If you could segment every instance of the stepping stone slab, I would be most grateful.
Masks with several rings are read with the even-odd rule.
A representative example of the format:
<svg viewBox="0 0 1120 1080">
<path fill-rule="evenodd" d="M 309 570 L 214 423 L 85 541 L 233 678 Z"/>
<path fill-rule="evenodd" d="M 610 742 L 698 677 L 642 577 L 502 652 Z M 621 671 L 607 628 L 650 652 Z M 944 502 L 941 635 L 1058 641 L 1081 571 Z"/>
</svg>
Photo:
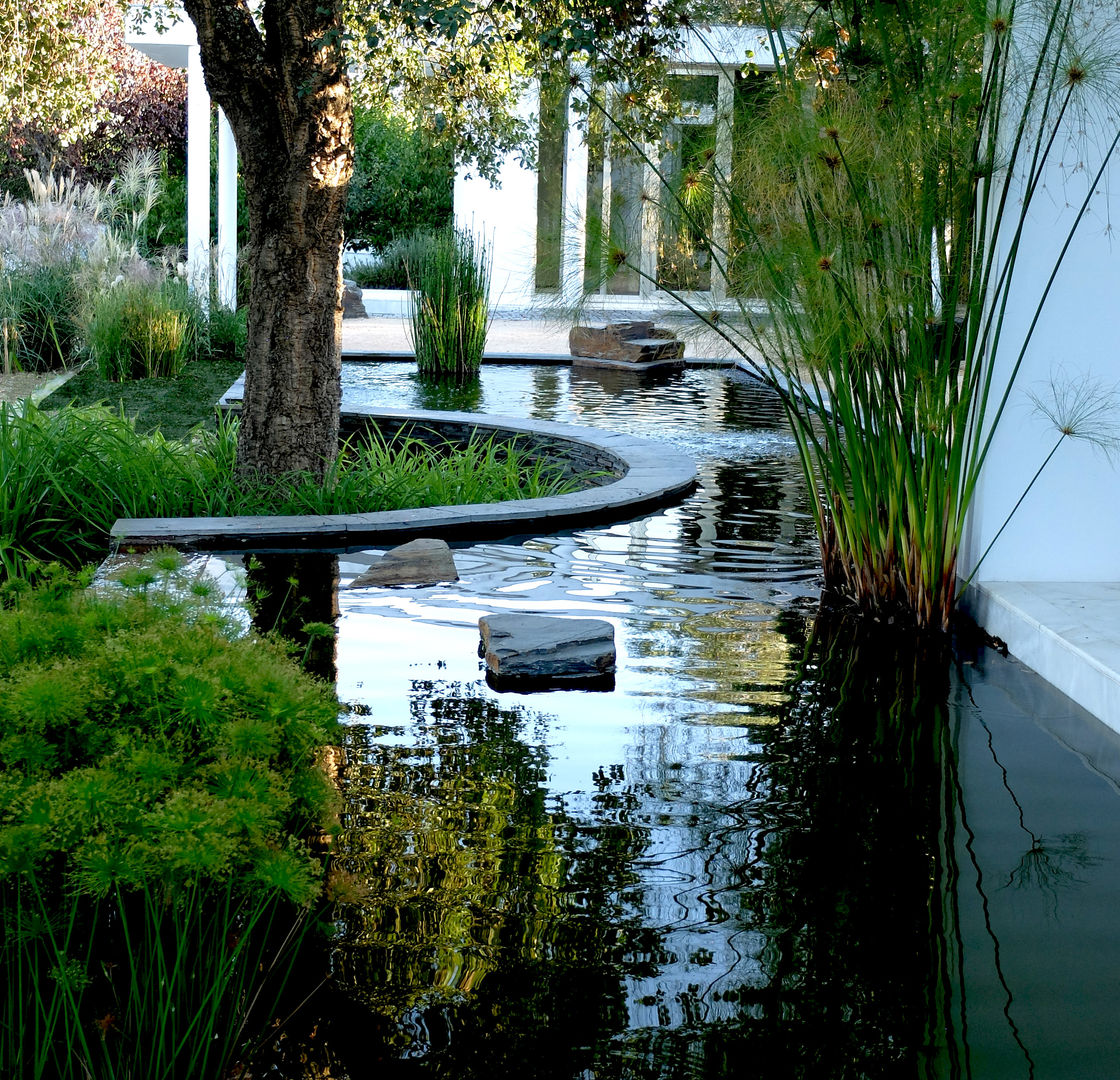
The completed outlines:
<svg viewBox="0 0 1120 1080">
<path fill-rule="evenodd" d="M 369 586 L 426 585 L 460 580 L 450 548 L 447 543 L 439 539 L 421 538 L 388 550 L 376 564 L 353 580 L 351 588 Z"/>
<path fill-rule="evenodd" d="M 600 681 L 606 676 L 613 676 L 616 660 L 613 625 L 605 620 L 591 619 L 569 619 L 547 616 L 516 614 L 487 615 L 479 620 L 481 643 L 479 653 L 485 659 L 489 675 L 502 682 L 541 682 Z"/>
<path fill-rule="evenodd" d="M 684 345 L 670 332 L 655 329 L 650 322 L 610 324 L 603 328 L 580 326 L 574 327 L 569 334 L 570 351 L 574 357 L 592 357 L 640 364 L 683 357 Z"/>
</svg>

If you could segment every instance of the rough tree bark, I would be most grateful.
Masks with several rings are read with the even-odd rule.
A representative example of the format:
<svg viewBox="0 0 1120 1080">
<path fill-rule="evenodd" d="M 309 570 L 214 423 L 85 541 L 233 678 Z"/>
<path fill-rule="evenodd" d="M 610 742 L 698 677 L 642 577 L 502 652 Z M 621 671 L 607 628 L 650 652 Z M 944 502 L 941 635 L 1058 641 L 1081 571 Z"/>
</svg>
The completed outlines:
<svg viewBox="0 0 1120 1080">
<path fill-rule="evenodd" d="M 352 106 L 342 39 L 342 23 L 338 0 L 265 0 L 255 20 L 244 0 L 183 0 L 183 7 L 196 26 L 207 87 L 228 118 L 237 143 L 249 210 L 249 243 L 246 256 L 250 282 L 245 394 L 238 450 L 238 471 L 268 475 L 303 469 L 320 476 L 337 455 L 340 396 L 341 260 L 343 211 L 353 163 Z"/>
</svg>

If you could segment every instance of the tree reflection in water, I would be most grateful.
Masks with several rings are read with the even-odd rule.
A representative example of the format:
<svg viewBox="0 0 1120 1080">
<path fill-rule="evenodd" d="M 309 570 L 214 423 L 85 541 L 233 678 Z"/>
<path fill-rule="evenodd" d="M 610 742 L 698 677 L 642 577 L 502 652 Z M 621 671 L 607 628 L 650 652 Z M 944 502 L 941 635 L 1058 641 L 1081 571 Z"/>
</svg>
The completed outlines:
<svg viewBox="0 0 1120 1080">
<path fill-rule="evenodd" d="M 757 1077 L 1022 1077 L 1111 1075 L 1063 1070 L 1056 1032 L 1076 1021 L 1082 1041 L 1109 1011 L 1109 876 L 1100 852 L 1115 833 L 1115 791 L 1099 776 L 1088 785 L 1080 758 L 1055 759 L 1053 737 L 991 697 L 1039 686 L 996 685 L 971 659 L 924 650 L 897 632 L 787 613 L 765 623 L 753 604 L 675 621 L 650 618 L 627 627 L 626 650 L 648 680 L 665 648 L 673 648 L 681 685 L 710 696 L 631 722 L 582 781 L 558 766 L 572 748 L 572 732 L 537 703 L 561 710 L 556 697 L 495 696 L 482 682 L 413 680 L 407 723 L 379 727 L 376 716 L 354 714 L 339 772 L 346 808 L 335 863 L 362 895 L 358 904 L 338 905 L 328 951 L 329 989 L 313 1003 L 317 1019 L 303 1039 L 286 1038 L 274 1075 L 292 1080 L 361 1080 L 367 1076 L 596 1078 Z M 1079 1002 L 1075 1021 L 1039 1004 L 1057 976 L 1088 979 L 1100 997 Z M 1073 957 L 1035 962 L 1039 926 L 1066 932 Z M 1090 794 L 1053 814 L 1056 791 Z M 1112 1059 L 1089 1040 L 1077 1062 Z M 1099 961 L 1085 958 L 1085 942 L 1101 942 Z"/>
<path fill-rule="evenodd" d="M 916 657 L 911 642 L 869 637 L 823 619 L 817 623 L 776 724 L 755 728 L 738 774 L 749 781 L 733 791 L 718 774 L 675 759 L 671 738 L 625 762 L 604 762 L 587 793 L 549 793 L 547 719 L 523 705 L 508 707 L 458 684 L 415 682 L 412 700 L 416 734 L 405 742 L 373 727 L 353 727 L 343 779 L 348 807 L 337 861 L 369 890 L 364 903 L 343 910 L 332 963 L 336 995 L 347 1000 L 347 1021 L 325 1033 L 341 1075 L 368 1076 L 371 1030 L 379 1031 L 378 1074 L 470 1077 L 919 1076 L 932 1060 L 948 1020 L 941 1002 L 952 959 L 942 952 L 941 864 L 945 849 L 947 655 Z"/>
<path fill-rule="evenodd" d="M 245 563 L 246 599 L 251 612 L 253 628 L 261 633 L 277 633 L 291 642 L 304 668 L 312 674 L 332 684 L 336 682 L 336 626 L 339 614 L 338 601 L 339 568 L 337 554 L 316 552 L 301 554 L 277 553 L 259 553 L 248 557 Z"/>
<path fill-rule="evenodd" d="M 455 588 L 350 595 L 343 601 L 341 683 L 366 711 L 351 724 L 342 775 L 348 809 L 338 861 L 368 893 L 360 905 L 339 909 L 328 960 L 333 978 L 310 1034 L 270 1075 L 297 1080 L 407 1076 L 621 1080 L 690 1077 L 860 1077 L 1111 1080 L 1120 1074 L 1120 1049 L 1114 1041 L 1120 864 L 1119 741 L 1014 663 L 985 652 L 925 655 L 901 635 L 805 614 L 817 581 L 799 471 L 789 458 L 779 407 L 745 379 L 692 370 L 655 384 L 535 368 L 528 374 L 484 372 L 484 407 L 664 436 L 700 458 L 700 487 L 684 505 L 625 524 L 472 547 L 464 580 Z M 477 676 L 474 611 L 525 609 L 614 619 L 620 648 L 618 686 L 612 695 L 496 696 Z M 418 669 L 446 681 L 406 681 Z"/>
</svg>

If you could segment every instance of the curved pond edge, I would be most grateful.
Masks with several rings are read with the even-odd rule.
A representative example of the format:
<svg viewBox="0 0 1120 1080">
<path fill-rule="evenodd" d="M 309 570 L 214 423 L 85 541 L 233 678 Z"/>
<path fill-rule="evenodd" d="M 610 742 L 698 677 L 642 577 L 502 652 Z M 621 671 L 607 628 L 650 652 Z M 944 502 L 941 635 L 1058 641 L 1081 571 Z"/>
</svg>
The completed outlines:
<svg viewBox="0 0 1120 1080">
<path fill-rule="evenodd" d="M 694 460 L 669 445 L 596 428 L 465 412 L 379 409 L 375 407 L 345 406 L 340 417 L 344 435 L 369 425 L 388 431 L 429 432 L 455 441 L 475 433 L 522 438 L 534 449 L 559 451 L 581 471 L 602 470 L 615 475 L 606 483 L 567 494 L 543 498 L 341 515 L 193 517 L 117 519 L 109 537 L 113 549 L 161 546 L 214 551 L 353 549 L 391 544 L 420 537 L 469 540 L 531 532 L 544 532 L 607 521 L 621 521 L 678 500 L 692 490 L 698 476 Z"/>
</svg>

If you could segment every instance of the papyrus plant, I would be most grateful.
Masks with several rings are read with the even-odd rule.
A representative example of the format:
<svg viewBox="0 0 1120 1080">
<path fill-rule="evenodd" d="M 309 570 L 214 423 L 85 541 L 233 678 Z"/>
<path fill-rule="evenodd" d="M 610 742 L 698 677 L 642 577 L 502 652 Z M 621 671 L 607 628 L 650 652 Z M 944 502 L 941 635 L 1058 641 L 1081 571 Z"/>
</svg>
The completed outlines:
<svg viewBox="0 0 1120 1080">
<path fill-rule="evenodd" d="M 476 377 L 482 359 L 490 322 L 489 295 L 492 258 L 485 239 L 476 237 L 472 232 L 451 227 L 431 234 L 407 264 L 408 277 L 413 293 L 410 315 L 409 334 L 416 356 L 418 371 L 422 376 L 457 379 Z"/>
<path fill-rule="evenodd" d="M 708 185 L 727 213 L 726 241 L 710 238 L 712 260 L 732 297 L 764 299 L 770 317 L 759 320 L 741 303 L 741 319 L 713 318 L 682 293 L 679 300 L 715 327 L 782 396 L 808 485 L 827 591 L 872 614 L 947 629 L 958 596 L 957 563 L 966 512 L 1052 283 L 1120 136 L 1114 120 L 1087 110 L 1110 51 L 1097 48 L 1100 62 L 1082 47 L 1078 0 L 925 0 L 887 5 L 849 0 L 821 6 L 791 32 L 791 16 L 763 1 L 761 10 L 770 27 L 759 35 L 777 59 L 772 98 L 737 139 L 734 166 L 721 170 L 718 154 L 686 183 Z M 1087 114 L 1094 155 L 1084 197 L 1074 196 L 1073 221 L 1025 331 L 1005 335 L 1005 316 L 1031 208 L 1072 131 Z M 661 211 L 700 226 L 687 193 L 662 179 Z M 636 253 L 609 252 L 604 263 L 640 270 Z M 655 157 L 633 139 L 630 147 L 656 172 Z"/>
</svg>

